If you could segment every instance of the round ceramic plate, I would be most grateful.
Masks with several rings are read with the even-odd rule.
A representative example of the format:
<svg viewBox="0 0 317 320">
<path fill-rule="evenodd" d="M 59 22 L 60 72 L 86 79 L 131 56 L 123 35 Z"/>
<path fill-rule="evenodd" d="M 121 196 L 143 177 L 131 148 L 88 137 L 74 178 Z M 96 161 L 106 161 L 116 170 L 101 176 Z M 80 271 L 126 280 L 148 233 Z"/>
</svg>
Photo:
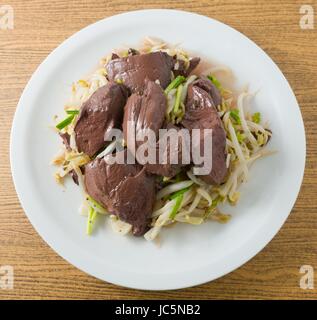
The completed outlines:
<svg viewBox="0 0 317 320">
<path fill-rule="evenodd" d="M 263 51 L 245 36 L 228 26 L 215 20 L 195 14 L 170 10 L 146 10 L 122 14 L 105 19 L 85 28 L 68 39 L 48 56 L 35 72 L 25 89 L 19 102 L 13 124 L 11 139 L 11 165 L 15 186 L 22 205 L 29 219 L 42 238 L 62 257 L 78 268 L 100 279 L 116 284 L 132 288 L 156 290 L 183 288 L 207 282 L 222 276 L 236 269 L 258 253 L 273 237 L 284 223 L 294 204 L 300 188 L 305 164 L 305 134 L 300 110 L 290 86 L 279 69 Z M 198 226 L 180 224 L 161 232 L 162 243 L 160 247 L 148 242 L 144 238 L 124 237 L 114 233 L 107 223 L 99 223 L 95 233 L 88 238 L 85 234 L 86 219 L 77 212 L 82 198 L 78 187 L 69 182 L 65 191 L 55 183 L 53 176 L 54 169 L 48 164 L 60 145 L 60 139 L 49 127 L 52 123 L 52 116 L 60 112 L 69 95 L 71 83 L 94 69 L 98 61 L 113 49 L 126 44 L 133 46 L 146 36 L 158 37 L 170 43 L 181 43 L 184 48 L 231 68 L 239 85 L 248 83 L 250 91 L 259 91 L 251 103 L 254 110 L 260 111 L 265 119 L 269 121 L 274 135 L 267 148 L 278 151 L 274 155 L 260 160 L 252 167 L 249 181 L 241 189 L 241 200 L 237 206 L 226 208 L 232 216 L 230 223 L 224 225 L 211 222 Z"/>
</svg>

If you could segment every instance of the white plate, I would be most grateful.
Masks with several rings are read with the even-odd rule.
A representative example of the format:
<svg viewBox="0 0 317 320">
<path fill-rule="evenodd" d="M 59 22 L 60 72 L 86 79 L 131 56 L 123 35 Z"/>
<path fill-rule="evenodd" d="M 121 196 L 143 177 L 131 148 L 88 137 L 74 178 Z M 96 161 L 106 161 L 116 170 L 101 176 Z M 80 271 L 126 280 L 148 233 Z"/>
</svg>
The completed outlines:
<svg viewBox="0 0 317 320">
<path fill-rule="evenodd" d="M 239 267 L 259 252 L 273 237 L 281 227 L 292 209 L 301 185 L 305 162 L 305 136 L 301 113 L 292 90 L 280 70 L 260 48 L 239 32 L 215 20 L 195 14 L 170 10 L 144 10 L 117 15 L 98 22 L 80 31 L 67 40 L 49 55 L 34 74 L 25 89 L 18 105 L 13 124 L 11 139 L 11 164 L 15 186 L 22 205 L 30 221 L 41 236 L 58 254 L 80 269 L 100 279 L 127 287 L 155 290 L 182 288 L 199 284 L 218 278 Z M 238 206 L 228 209 L 234 216 L 229 224 L 207 223 L 201 226 L 182 225 L 166 229 L 162 235 L 163 242 L 160 248 L 142 238 L 124 237 L 113 233 L 109 225 L 101 223 L 92 237 L 85 236 L 86 219 L 78 215 L 78 208 L 81 198 L 78 188 L 70 183 L 64 193 L 52 178 L 54 169 L 48 165 L 60 144 L 59 138 L 48 127 L 52 122 L 52 116 L 61 111 L 70 91 L 70 84 L 92 70 L 101 57 L 123 44 L 135 45 L 147 35 L 161 38 L 171 43 L 182 42 L 182 46 L 231 67 L 239 83 L 249 83 L 251 91 L 261 89 L 253 101 L 254 108 L 261 111 L 264 117 L 269 120 L 274 134 L 268 148 L 279 150 L 276 155 L 261 160 L 252 168 L 249 182 L 242 189 L 242 199 Z"/>
</svg>

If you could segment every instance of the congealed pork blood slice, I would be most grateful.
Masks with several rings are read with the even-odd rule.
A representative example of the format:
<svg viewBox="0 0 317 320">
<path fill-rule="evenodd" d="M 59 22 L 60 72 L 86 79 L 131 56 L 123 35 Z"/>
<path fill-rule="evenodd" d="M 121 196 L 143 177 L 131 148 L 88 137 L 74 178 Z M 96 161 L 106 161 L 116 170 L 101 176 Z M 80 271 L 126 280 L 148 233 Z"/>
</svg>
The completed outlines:
<svg viewBox="0 0 317 320">
<path fill-rule="evenodd" d="M 181 131 L 181 128 L 171 123 L 169 123 L 165 126 L 168 131 L 162 136 L 156 144 L 156 157 L 157 161 L 164 158 L 164 164 L 162 161 L 155 164 L 145 164 L 146 171 L 153 174 L 170 178 L 176 175 L 181 169 L 183 167 L 190 163 L 185 163 L 185 159 L 182 158 L 183 151 L 188 153 L 188 158 L 190 161 L 190 142 L 189 137 L 184 136 Z M 174 130 L 173 134 L 179 134 L 177 138 L 178 145 L 171 145 L 170 139 L 163 138 L 170 134 L 170 130 Z M 174 159 L 178 162 L 176 163 L 171 159 Z M 164 139 L 164 143 L 164 144 L 160 142 Z M 185 150 L 182 149 L 185 148 Z"/>
<path fill-rule="evenodd" d="M 85 184 L 88 194 L 98 202 L 107 208 L 110 207 L 111 196 L 121 182 L 125 180 L 129 176 L 133 176 L 137 174 L 141 169 L 141 167 L 137 165 L 128 165 L 116 163 L 114 164 L 109 164 L 105 161 L 109 156 L 108 157 L 96 158 L 85 166 L 85 175 L 84 180 Z"/>
<path fill-rule="evenodd" d="M 159 131 L 163 124 L 167 105 L 167 99 L 161 87 L 157 84 L 151 81 L 146 81 L 143 94 L 135 93 L 129 97 L 124 108 L 123 129 L 124 138 L 127 143 L 128 150 L 130 147 L 129 141 L 135 137 L 128 137 L 128 132 L 135 132 L 135 135 L 143 133 L 146 135 L 148 129 L 152 130 L 155 134 L 157 139 Z M 140 146 L 143 142 L 134 141 L 136 147 Z M 135 153 L 132 149 L 131 153 Z"/>
<path fill-rule="evenodd" d="M 145 169 L 141 166 L 137 164 L 123 164 L 115 163 L 111 164 L 107 163 L 108 156 L 101 158 L 97 158 L 85 166 L 85 176 L 84 180 L 87 193 L 98 202 L 108 209 L 111 213 L 117 215 L 119 219 L 132 225 L 132 231 L 135 236 L 143 235 L 148 229 L 150 222 L 155 199 L 155 180 L 153 176 L 146 174 Z M 121 151 L 126 157 L 127 151 Z"/>
<path fill-rule="evenodd" d="M 132 225 L 132 231 L 135 236 L 142 236 L 149 228 L 150 222 L 155 200 L 155 180 L 153 176 L 148 176 L 144 168 L 134 176 L 128 176 L 120 185 L 112 195 L 111 203 L 113 212 L 117 214 L 120 219 Z"/>
<path fill-rule="evenodd" d="M 111 57 L 111 61 L 112 60 L 120 58 L 118 54 L 114 53 L 112 53 Z"/>
<path fill-rule="evenodd" d="M 185 76 L 185 77 L 189 76 L 192 71 L 197 67 L 200 61 L 200 59 L 199 57 L 195 57 L 191 59 L 190 58 L 189 65 L 186 69 L 186 65 L 184 60 L 176 59 L 175 64 L 174 62 L 173 72 L 175 77 L 179 75 Z"/>
<path fill-rule="evenodd" d="M 110 82 L 98 89 L 82 106 L 80 113 L 74 129 L 76 144 L 79 151 L 85 153 L 91 157 L 95 155 L 99 151 L 107 144 L 106 140 L 107 136 L 113 128 L 120 128 L 121 126 L 123 115 L 123 110 L 127 97 L 127 89 L 122 85 L 114 82 Z"/>
<path fill-rule="evenodd" d="M 129 48 L 128 53 L 129 56 L 137 55 L 140 54 L 139 51 L 133 48 Z"/>
<path fill-rule="evenodd" d="M 197 81 L 189 85 L 186 103 L 186 111 L 181 125 L 190 130 L 195 129 L 212 129 L 212 169 L 209 175 L 205 175 L 199 176 L 202 180 L 209 184 L 219 184 L 223 182 L 227 174 L 226 159 L 226 134 L 214 103 L 210 93 L 202 88 L 202 84 L 208 88 L 209 88 L 206 83 Z M 203 135 L 201 135 L 200 146 L 203 147 Z"/>
<path fill-rule="evenodd" d="M 71 170 L 69 173 L 72 178 L 73 182 L 77 185 L 79 186 L 79 179 L 77 173 L 76 174 L 75 170 Z"/>
<path fill-rule="evenodd" d="M 186 71 L 186 76 L 190 75 L 191 72 L 197 67 L 200 62 L 200 58 L 199 57 L 195 57 L 191 59 L 190 58 L 189 65 L 189 66 L 187 70 Z"/>
<path fill-rule="evenodd" d="M 125 107 L 124 113 L 123 128 L 124 136 L 128 149 L 130 148 L 130 141 L 128 137 L 128 129 L 132 133 L 131 125 L 135 131 L 135 134 L 142 132 L 142 130 L 145 134 L 147 129 L 151 129 L 155 134 L 157 140 L 159 137 L 159 131 L 163 126 L 167 104 L 166 98 L 160 86 L 153 82 L 147 81 L 143 95 L 136 93 L 130 96 Z M 146 171 L 158 175 L 169 177 L 174 176 L 179 170 L 182 167 L 181 160 L 182 149 L 176 149 L 174 148 L 170 149 L 169 139 L 168 142 L 164 149 L 165 150 L 160 150 L 160 142 L 158 141 L 151 146 L 156 155 L 156 163 L 151 164 L 147 163 L 145 165 Z M 163 152 L 162 156 L 166 155 L 167 163 L 163 164 L 158 163 L 160 155 L 159 151 Z M 178 164 L 171 164 L 170 160 L 173 156 L 177 156 Z M 164 128 L 169 129 L 174 129 L 178 131 L 178 127 L 169 124 Z M 140 155 L 136 160 L 143 164 L 145 163 L 144 159 L 139 159 Z M 135 141 L 136 148 L 144 142 Z M 179 137 L 179 142 L 181 142 L 181 137 Z"/>
<path fill-rule="evenodd" d="M 71 150 L 70 143 L 70 136 L 67 132 L 63 133 L 60 132 L 59 135 L 61 138 L 64 145 L 66 149 L 66 150 L 70 151 Z"/>
<path fill-rule="evenodd" d="M 154 52 L 152 53 L 131 55 L 127 57 L 116 59 L 109 61 L 106 66 L 107 74 L 108 79 L 114 81 L 122 81 L 125 86 L 129 88 L 131 92 L 143 92 L 145 85 L 145 79 L 152 81 L 158 81 L 162 88 L 166 88 L 171 80 L 171 71 L 173 67 L 173 58 L 166 53 L 162 52 Z"/>
<path fill-rule="evenodd" d="M 217 107 L 217 106 L 222 104 L 222 99 L 221 94 L 217 88 L 207 77 L 201 76 L 201 77 L 194 81 L 192 85 L 195 86 L 199 87 L 204 90 L 210 95 L 215 106 Z"/>
</svg>

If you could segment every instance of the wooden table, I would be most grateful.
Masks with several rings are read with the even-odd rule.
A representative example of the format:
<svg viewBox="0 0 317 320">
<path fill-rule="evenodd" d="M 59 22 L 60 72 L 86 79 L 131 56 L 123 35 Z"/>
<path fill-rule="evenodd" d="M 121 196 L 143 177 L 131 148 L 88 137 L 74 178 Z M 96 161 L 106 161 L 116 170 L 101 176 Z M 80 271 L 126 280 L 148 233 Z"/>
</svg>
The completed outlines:
<svg viewBox="0 0 317 320">
<path fill-rule="evenodd" d="M 301 265 L 311 265 L 317 269 L 317 185 L 317 141 L 315 136 L 317 129 L 317 30 L 302 30 L 299 26 L 299 6 L 314 2 L 309 0 L 229 1 L 198 1 L 188 0 L 174 1 L 158 0 L 154 1 L 114 0 L 99 1 L 41 0 L 26 1 L 18 0 L 7 0 L 14 10 L 14 30 L 0 30 L 0 214 L 0 266 L 6 264 L 14 266 L 15 274 L 14 290 L 0 290 L 0 299 L 75 299 L 174 298 L 199 299 L 226 298 L 239 299 L 243 298 L 270 299 L 308 299 L 317 298 L 317 283 L 314 290 L 304 290 L 299 287 L 300 274 L 299 269 Z M 29 222 L 20 206 L 11 178 L 9 158 L 9 135 L 13 116 L 20 94 L 34 71 L 47 55 L 64 40 L 80 29 L 102 18 L 126 11 L 146 8 L 171 8 L 191 11 L 210 16 L 230 25 L 245 34 L 265 50 L 279 66 L 290 83 L 297 97 L 305 123 L 307 142 L 307 158 L 304 182 L 295 206 L 283 228 L 265 249 L 244 266 L 220 279 L 200 286 L 183 290 L 166 292 L 149 292 L 126 289 L 100 281 L 76 269 L 61 258 L 43 242 Z M 317 7 L 315 2 L 315 21 L 317 18 Z"/>
</svg>

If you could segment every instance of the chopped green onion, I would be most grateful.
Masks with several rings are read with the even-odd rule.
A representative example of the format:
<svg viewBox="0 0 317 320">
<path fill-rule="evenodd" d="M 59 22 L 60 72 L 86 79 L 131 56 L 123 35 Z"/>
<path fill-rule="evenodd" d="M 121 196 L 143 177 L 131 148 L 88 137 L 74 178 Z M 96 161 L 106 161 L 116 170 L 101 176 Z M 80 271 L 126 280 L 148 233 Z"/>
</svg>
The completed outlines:
<svg viewBox="0 0 317 320">
<path fill-rule="evenodd" d="M 62 121 L 56 125 L 56 128 L 60 130 L 61 130 L 66 127 L 73 121 L 74 117 L 73 113 L 72 115 L 70 115 Z"/>
<path fill-rule="evenodd" d="M 70 115 L 78 115 L 79 114 L 79 110 L 66 110 L 66 113 Z"/>
<path fill-rule="evenodd" d="M 169 199 L 174 199 L 178 197 L 180 195 L 182 195 L 190 189 L 190 187 L 189 187 L 182 189 L 170 195 Z"/>
<path fill-rule="evenodd" d="M 181 84 L 180 84 L 177 89 L 176 96 L 175 104 L 174 105 L 173 111 L 176 115 L 178 113 L 179 105 L 180 107 L 181 94 L 183 89 L 183 85 Z"/>
<path fill-rule="evenodd" d="M 125 82 L 121 79 L 117 79 L 114 81 L 118 84 L 122 84 Z"/>
<path fill-rule="evenodd" d="M 208 75 L 207 78 L 216 86 L 218 90 L 222 90 L 222 88 L 221 84 L 218 79 L 215 79 L 217 78 L 211 75 Z"/>
<path fill-rule="evenodd" d="M 179 124 L 182 120 L 184 116 L 185 112 L 183 111 L 179 111 L 181 112 L 178 112 L 175 122 L 177 124 Z"/>
<path fill-rule="evenodd" d="M 187 79 L 183 76 L 180 76 L 180 75 L 176 77 L 168 86 L 165 90 L 165 94 L 168 94 L 172 89 L 176 88 Z"/>
<path fill-rule="evenodd" d="M 252 117 L 252 121 L 258 124 L 259 122 L 260 124 L 261 118 L 261 113 L 259 112 L 255 112 L 257 113 L 254 113 Z"/>
<path fill-rule="evenodd" d="M 241 124 L 241 120 L 239 114 L 239 110 L 237 109 L 233 110 L 231 110 L 230 112 L 230 116 L 236 123 L 237 124 L 241 125 L 239 124 Z"/>
<path fill-rule="evenodd" d="M 97 217 L 97 213 L 91 206 L 89 212 L 88 216 L 87 225 L 86 231 L 87 235 L 91 235 L 94 223 L 95 223 Z"/>
<path fill-rule="evenodd" d="M 105 213 L 103 214 L 107 213 L 107 210 L 100 204 L 98 202 L 88 195 L 87 195 L 86 199 L 89 203 L 90 206 L 96 211 L 100 213 Z"/>
<path fill-rule="evenodd" d="M 171 212 L 169 217 L 170 219 L 174 219 L 181 205 L 183 198 L 183 194 L 184 193 L 180 194 L 175 198 L 175 204 Z"/>
</svg>

